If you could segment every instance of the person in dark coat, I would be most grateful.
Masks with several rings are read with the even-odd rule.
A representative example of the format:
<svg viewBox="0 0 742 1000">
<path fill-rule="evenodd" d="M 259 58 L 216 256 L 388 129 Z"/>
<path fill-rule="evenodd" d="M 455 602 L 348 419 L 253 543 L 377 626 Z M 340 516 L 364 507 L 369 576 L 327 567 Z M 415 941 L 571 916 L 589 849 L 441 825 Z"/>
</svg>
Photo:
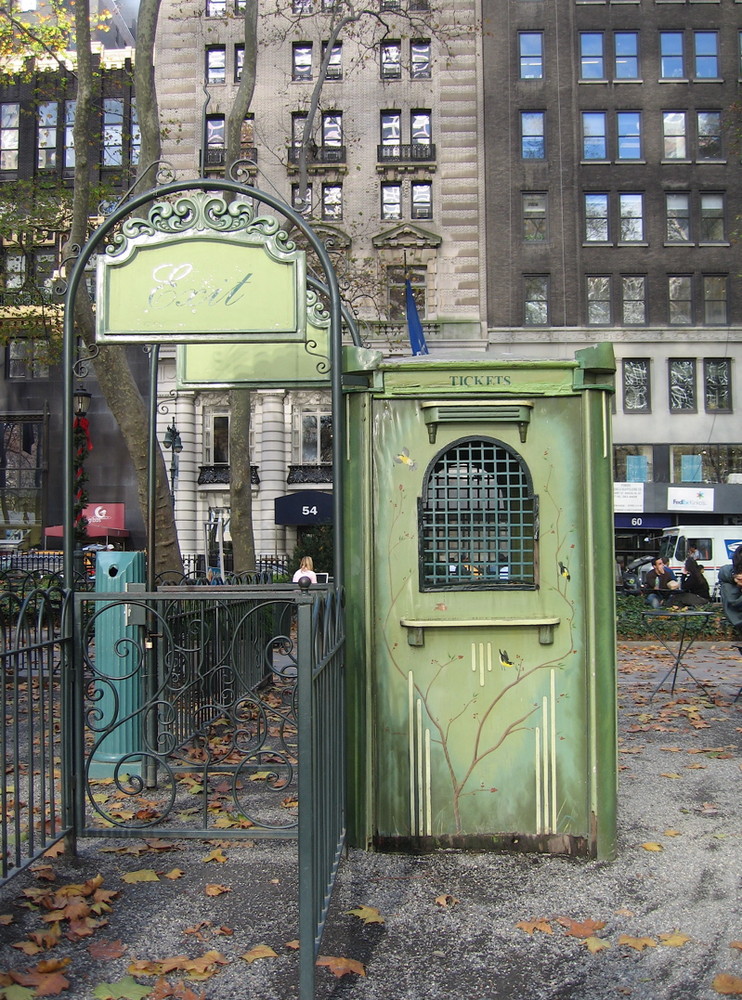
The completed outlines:
<svg viewBox="0 0 742 1000">
<path fill-rule="evenodd" d="M 682 594 L 692 594 L 701 598 L 706 602 L 710 602 L 711 599 L 709 585 L 704 575 L 702 567 L 699 564 L 693 557 L 689 557 L 685 560 L 684 567 L 684 573 L 681 584 L 681 590 Z"/>
<path fill-rule="evenodd" d="M 742 642 L 742 546 L 735 551 L 732 564 L 724 565 L 719 571 L 718 578 L 720 585 L 720 594 L 724 613 L 734 630 L 736 639 Z"/>
</svg>

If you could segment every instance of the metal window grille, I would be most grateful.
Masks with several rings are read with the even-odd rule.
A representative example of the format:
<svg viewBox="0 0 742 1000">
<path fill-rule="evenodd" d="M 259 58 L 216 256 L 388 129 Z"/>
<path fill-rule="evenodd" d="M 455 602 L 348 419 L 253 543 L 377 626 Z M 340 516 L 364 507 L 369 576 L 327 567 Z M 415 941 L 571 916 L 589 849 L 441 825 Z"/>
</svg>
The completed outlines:
<svg viewBox="0 0 742 1000">
<path fill-rule="evenodd" d="M 457 441 L 434 460 L 426 476 L 419 512 L 420 532 L 420 581 L 422 590 L 462 589 L 533 588 L 536 580 L 535 553 L 537 507 L 528 470 L 518 455 L 497 441 L 477 438 Z"/>
</svg>

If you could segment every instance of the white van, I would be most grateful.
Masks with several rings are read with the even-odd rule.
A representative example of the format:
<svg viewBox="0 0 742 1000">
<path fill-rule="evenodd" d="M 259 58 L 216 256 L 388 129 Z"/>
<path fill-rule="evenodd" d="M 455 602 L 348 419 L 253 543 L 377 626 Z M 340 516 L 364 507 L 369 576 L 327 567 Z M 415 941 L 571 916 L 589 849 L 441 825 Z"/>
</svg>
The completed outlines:
<svg viewBox="0 0 742 1000">
<path fill-rule="evenodd" d="M 734 551 L 742 544 L 742 526 L 701 525 L 681 525 L 664 528 L 660 544 L 660 555 L 667 560 L 670 568 L 676 572 L 682 568 L 687 557 L 691 556 L 703 566 L 705 575 L 712 593 L 717 583 L 718 571 L 722 566 L 731 562 Z"/>
</svg>

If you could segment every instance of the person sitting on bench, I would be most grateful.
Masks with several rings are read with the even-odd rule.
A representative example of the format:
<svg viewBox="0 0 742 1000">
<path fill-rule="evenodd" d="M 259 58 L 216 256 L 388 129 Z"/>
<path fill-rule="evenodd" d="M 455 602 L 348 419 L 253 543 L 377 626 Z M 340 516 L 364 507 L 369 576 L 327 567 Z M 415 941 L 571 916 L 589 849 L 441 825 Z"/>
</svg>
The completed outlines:
<svg viewBox="0 0 742 1000">
<path fill-rule="evenodd" d="M 732 626 L 735 636 L 735 644 L 742 643 L 742 546 L 735 551 L 732 563 L 721 567 L 718 574 L 718 578 L 720 585 L 720 594 L 724 613 Z"/>
</svg>

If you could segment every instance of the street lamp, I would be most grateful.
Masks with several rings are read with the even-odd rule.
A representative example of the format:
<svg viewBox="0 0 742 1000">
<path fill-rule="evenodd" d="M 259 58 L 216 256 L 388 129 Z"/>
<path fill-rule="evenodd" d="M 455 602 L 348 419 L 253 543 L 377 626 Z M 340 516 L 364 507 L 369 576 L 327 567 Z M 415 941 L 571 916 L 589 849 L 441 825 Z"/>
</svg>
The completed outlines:
<svg viewBox="0 0 742 1000">
<path fill-rule="evenodd" d="M 89 423 L 87 416 L 92 395 L 84 386 L 78 386 L 73 393 L 73 442 L 74 502 L 73 506 L 74 522 L 73 528 L 75 549 L 81 549 L 88 540 L 87 529 L 88 522 L 84 514 L 88 499 L 86 485 L 88 478 L 84 466 L 86 456 L 93 446 L 90 438 Z"/>
<path fill-rule="evenodd" d="M 174 422 L 167 427 L 163 441 L 164 447 L 172 450 L 172 454 L 170 468 L 171 491 L 173 506 L 175 503 L 175 490 L 178 472 L 178 455 L 183 449 L 181 438 L 176 426 Z"/>
</svg>

